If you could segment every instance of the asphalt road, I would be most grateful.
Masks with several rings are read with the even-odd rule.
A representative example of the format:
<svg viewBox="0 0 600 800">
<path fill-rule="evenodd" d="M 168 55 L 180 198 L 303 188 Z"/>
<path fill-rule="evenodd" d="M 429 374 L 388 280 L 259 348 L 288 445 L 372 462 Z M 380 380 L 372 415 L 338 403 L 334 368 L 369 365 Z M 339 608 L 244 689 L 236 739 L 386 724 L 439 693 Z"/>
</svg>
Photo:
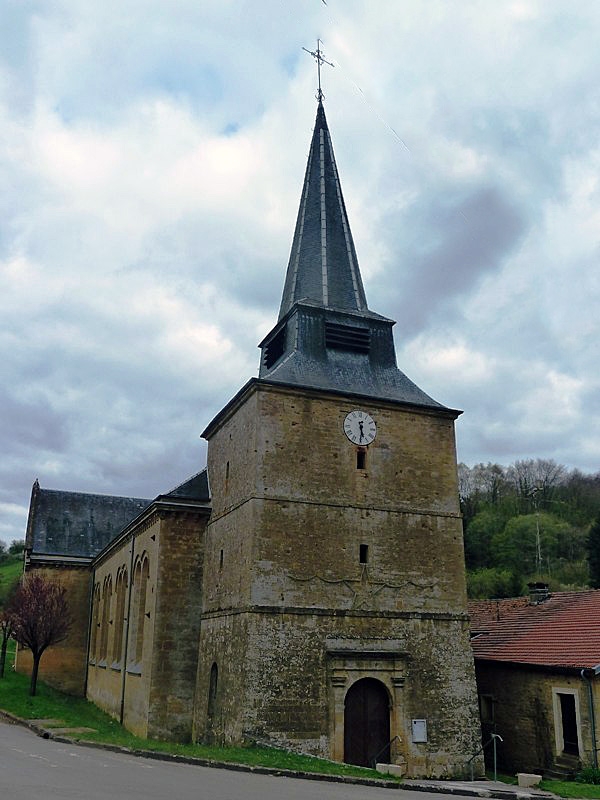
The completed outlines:
<svg viewBox="0 0 600 800">
<path fill-rule="evenodd" d="M 42 739 L 26 728 L 0 721 L 0 798 L 16 800 L 106 800 L 110 797 L 127 800 L 236 800 L 355 800 L 439 800 L 444 795 L 342 784 L 262 775 L 159 761 Z"/>
</svg>

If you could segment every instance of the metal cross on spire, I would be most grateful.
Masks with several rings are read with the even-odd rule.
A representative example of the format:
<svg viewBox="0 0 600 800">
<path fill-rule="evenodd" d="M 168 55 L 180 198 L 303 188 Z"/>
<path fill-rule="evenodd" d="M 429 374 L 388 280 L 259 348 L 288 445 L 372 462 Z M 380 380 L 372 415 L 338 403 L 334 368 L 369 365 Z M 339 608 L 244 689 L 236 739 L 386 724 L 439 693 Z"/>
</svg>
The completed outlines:
<svg viewBox="0 0 600 800">
<path fill-rule="evenodd" d="M 324 63 L 334 67 L 334 64 L 328 61 L 323 57 L 323 53 L 320 48 L 321 40 L 317 38 L 317 48 L 315 51 L 311 51 L 303 47 L 302 49 L 313 57 L 317 63 L 318 73 L 318 92 L 316 97 L 320 103 L 325 98 L 321 88 L 321 65 Z"/>
</svg>

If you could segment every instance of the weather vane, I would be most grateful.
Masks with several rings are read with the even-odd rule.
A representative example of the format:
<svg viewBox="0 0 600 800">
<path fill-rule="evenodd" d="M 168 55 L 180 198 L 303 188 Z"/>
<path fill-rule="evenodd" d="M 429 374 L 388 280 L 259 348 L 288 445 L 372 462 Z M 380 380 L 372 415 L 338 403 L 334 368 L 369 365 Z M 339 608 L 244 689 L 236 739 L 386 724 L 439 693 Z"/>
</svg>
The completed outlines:
<svg viewBox="0 0 600 800">
<path fill-rule="evenodd" d="M 313 57 L 317 63 L 318 73 L 318 92 L 316 97 L 320 103 L 325 98 L 321 88 L 321 65 L 324 63 L 334 67 L 334 64 L 326 60 L 323 56 L 322 50 L 320 48 L 321 40 L 317 38 L 317 48 L 315 51 L 311 51 L 303 47 L 302 49 Z"/>
</svg>

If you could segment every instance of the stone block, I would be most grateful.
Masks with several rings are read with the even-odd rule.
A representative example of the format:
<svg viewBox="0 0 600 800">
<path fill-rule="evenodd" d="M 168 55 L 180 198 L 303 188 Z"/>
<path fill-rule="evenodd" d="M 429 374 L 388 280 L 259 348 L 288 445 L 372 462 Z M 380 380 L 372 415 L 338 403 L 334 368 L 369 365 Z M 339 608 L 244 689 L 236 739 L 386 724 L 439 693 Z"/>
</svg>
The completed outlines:
<svg viewBox="0 0 600 800">
<path fill-rule="evenodd" d="M 382 774 L 387 774 L 392 775 L 399 778 L 403 777 L 405 773 L 405 765 L 400 764 L 396 764 L 376 763 L 376 771 Z"/>
<path fill-rule="evenodd" d="M 542 775 L 530 773 L 517 773 L 518 786 L 525 788 L 530 788 L 536 786 L 538 786 L 542 779 Z"/>
<path fill-rule="evenodd" d="M 399 764 L 389 764 L 388 767 L 388 774 L 392 775 L 398 778 L 404 777 L 405 772 L 405 765 Z"/>
</svg>

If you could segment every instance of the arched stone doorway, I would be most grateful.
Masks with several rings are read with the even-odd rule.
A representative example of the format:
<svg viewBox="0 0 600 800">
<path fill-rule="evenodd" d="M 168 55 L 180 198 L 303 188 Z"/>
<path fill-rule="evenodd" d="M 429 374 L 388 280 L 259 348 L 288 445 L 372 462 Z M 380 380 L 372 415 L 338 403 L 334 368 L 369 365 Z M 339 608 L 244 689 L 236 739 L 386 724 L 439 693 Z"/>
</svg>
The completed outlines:
<svg viewBox="0 0 600 800">
<path fill-rule="evenodd" d="M 344 706 L 344 762 L 362 766 L 372 766 L 372 762 L 375 758 L 380 762 L 389 763 L 390 757 L 389 747 L 390 735 L 390 704 L 388 692 L 384 684 L 374 678 L 363 678 L 352 685 L 346 695 Z"/>
</svg>

